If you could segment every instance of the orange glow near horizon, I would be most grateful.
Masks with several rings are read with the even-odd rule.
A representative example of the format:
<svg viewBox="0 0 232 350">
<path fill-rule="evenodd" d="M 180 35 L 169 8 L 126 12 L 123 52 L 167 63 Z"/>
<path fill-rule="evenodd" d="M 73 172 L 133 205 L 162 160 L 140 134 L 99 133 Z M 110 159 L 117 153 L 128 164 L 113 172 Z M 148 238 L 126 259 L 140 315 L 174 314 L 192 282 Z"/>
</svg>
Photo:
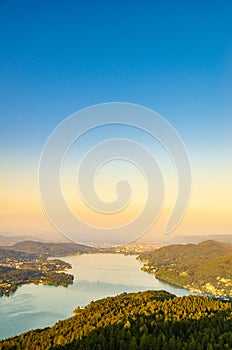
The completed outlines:
<svg viewBox="0 0 232 350">
<path fill-rule="evenodd" d="M 230 172 L 213 174 L 209 176 L 202 174 L 202 170 L 194 168 L 191 200 L 187 211 L 181 222 L 173 233 L 173 235 L 210 234 L 232 234 L 232 209 L 231 204 L 232 192 Z M 49 221 L 46 215 L 41 202 L 38 185 L 38 177 L 36 167 L 31 166 L 27 171 L 21 169 L 9 173 L 1 174 L 1 181 L 4 186 L 1 190 L 0 217 L 0 228 L 2 233 L 7 232 L 21 232 L 29 234 L 37 234 L 37 232 L 51 233 L 55 234 L 56 230 Z M 127 175 L 128 180 L 132 187 L 133 198 L 131 202 L 126 209 L 117 214 L 107 215 L 97 213 L 93 211 L 84 204 L 81 199 L 75 184 L 74 178 L 61 184 L 65 195 L 65 199 L 72 211 L 80 217 L 80 219 L 91 225 L 95 225 L 99 227 L 116 227 L 127 224 L 137 216 L 143 209 L 147 194 L 146 182 L 143 176 L 136 171 L 130 172 L 128 170 Z M 147 239 L 155 240 L 162 236 L 176 198 L 176 180 L 174 177 L 169 179 L 165 185 L 166 191 L 163 211 L 156 223 L 146 235 Z M 110 176 L 102 174 L 96 181 L 96 190 L 103 200 L 110 201 L 116 199 L 115 186 L 121 175 L 120 171 L 116 174 L 112 173 Z M 150 211 L 152 216 L 152 207 Z"/>
</svg>

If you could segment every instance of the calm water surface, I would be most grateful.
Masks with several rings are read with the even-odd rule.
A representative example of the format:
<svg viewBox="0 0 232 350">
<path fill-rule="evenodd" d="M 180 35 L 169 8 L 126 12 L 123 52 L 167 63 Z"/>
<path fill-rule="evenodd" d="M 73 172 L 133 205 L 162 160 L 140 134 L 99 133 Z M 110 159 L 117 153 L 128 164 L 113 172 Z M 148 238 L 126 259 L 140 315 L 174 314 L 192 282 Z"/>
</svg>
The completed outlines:
<svg viewBox="0 0 232 350">
<path fill-rule="evenodd" d="M 72 264 L 72 269 L 70 271 L 75 277 L 73 286 L 66 287 L 59 287 L 40 285 L 24 285 L 17 290 L 12 296 L 0 298 L 0 338 L 3 338 L 18 334 L 34 328 L 49 326 L 62 319 L 72 316 L 72 311 L 78 305 L 83 306 L 94 300 L 109 296 L 113 296 L 123 292 L 135 292 L 150 289 L 158 290 L 164 289 L 179 296 L 190 294 L 186 290 L 167 284 L 156 279 L 151 275 L 140 270 L 142 263 L 137 260 L 135 256 L 127 256 L 116 254 L 95 254 L 89 255 L 85 255 L 61 257 L 61 259 Z"/>
</svg>

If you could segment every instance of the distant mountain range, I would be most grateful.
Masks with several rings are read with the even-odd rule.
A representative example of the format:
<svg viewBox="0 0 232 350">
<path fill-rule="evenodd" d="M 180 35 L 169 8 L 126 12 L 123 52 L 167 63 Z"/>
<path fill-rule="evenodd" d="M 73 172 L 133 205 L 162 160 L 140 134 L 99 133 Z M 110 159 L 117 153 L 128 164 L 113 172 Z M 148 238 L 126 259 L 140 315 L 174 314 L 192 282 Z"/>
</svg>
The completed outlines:
<svg viewBox="0 0 232 350">
<path fill-rule="evenodd" d="M 183 235 L 179 236 L 171 235 L 164 235 L 156 238 L 158 240 L 152 241 L 144 239 L 140 239 L 130 244 L 134 245 L 144 246 L 153 245 L 161 245 L 181 243 L 185 244 L 190 243 L 199 243 L 208 240 L 212 240 L 222 242 L 228 242 L 232 243 L 232 234 L 216 234 L 212 235 Z M 55 236 L 56 239 L 54 239 L 54 236 L 37 235 L 23 234 L 15 234 L 15 233 L 0 231 L 0 246 L 12 245 L 18 242 L 25 241 L 29 241 L 49 243 L 67 243 L 76 244 L 69 241 L 64 237 L 60 235 Z M 99 242 L 99 244 L 93 243 L 88 243 L 89 246 L 93 246 L 97 247 L 106 248 L 112 247 L 112 245 L 103 242 Z M 117 244 L 114 244 L 113 247 L 117 247 Z M 126 246 L 130 246 L 129 242 Z M 123 247 L 123 245 L 120 246 Z"/>
<path fill-rule="evenodd" d="M 5 233 L 4 235 L 0 235 L 0 246 L 4 246 L 11 245 L 17 242 L 28 240 L 35 240 L 29 235 L 13 235 Z"/>
<path fill-rule="evenodd" d="M 44 234 L 38 233 L 40 234 L 23 234 L 11 232 L 4 231 L 0 230 L 0 246 L 3 245 L 11 245 L 17 242 L 28 240 L 40 242 L 51 242 L 55 243 L 62 242 L 70 242 L 69 240 L 64 237 L 60 235 Z"/>
<path fill-rule="evenodd" d="M 160 242 L 167 244 L 184 243 L 198 243 L 209 240 L 212 240 L 220 242 L 227 242 L 232 243 L 232 234 L 215 234 L 209 235 L 211 234 L 205 235 L 183 235 L 179 236 L 171 235 L 171 234 L 166 236 L 162 236 L 162 239 L 160 239 Z"/>
</svg>

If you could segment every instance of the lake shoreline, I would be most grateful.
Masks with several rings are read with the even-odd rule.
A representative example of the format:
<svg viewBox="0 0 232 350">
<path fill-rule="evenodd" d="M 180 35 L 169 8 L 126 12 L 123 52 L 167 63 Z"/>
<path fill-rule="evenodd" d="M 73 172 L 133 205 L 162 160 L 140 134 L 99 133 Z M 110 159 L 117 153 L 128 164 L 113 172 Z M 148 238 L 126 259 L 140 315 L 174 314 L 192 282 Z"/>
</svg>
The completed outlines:
<svg viewBox="0 0 232 350">
<path fill-rule="evenodd" d="M 73 316 L 73 310 L 79 306 L 84 307 L 94 300 L 98 300 L 110 296 L 115 296 L 124 292 L 128 293 L 149 290 L 166 290 L 173 294 L 180 296 L 191 294 L 183 289 L 174 287 L 160 281 L 152 276 L 141 271 L 142 264 L 137 260 L 135 255 L 129 255 L 105 253 L 99 254 L 87 254 L 63 256 L 62 259 L 73 266 L 68 272 L 74 276 L 73 284 L 67 287 L 57 287 L 40 284 L 38 285 L 31 284 L 23 285 L 12 295 L 8 297 L 4 297 L 0 299 L 0 307 L 1 311 L 0 318 L 1 325 L 0 334 L 1 339 L 7 338 L 27 331 L 31 329 L 48 327 L 59 321 Z"/>
</svg>

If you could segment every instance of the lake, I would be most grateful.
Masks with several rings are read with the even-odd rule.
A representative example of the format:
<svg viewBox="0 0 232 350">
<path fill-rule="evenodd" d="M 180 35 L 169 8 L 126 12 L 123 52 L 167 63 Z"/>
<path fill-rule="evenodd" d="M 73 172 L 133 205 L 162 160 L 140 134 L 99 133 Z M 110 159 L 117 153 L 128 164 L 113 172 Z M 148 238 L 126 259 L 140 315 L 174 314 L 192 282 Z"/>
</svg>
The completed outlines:
<svg viewBox="0 0 232 350">
<path fill-rule="evenodd" d="M 50 286 L 29 284 L 21 286 L 12 296 L 0 298 L 0 337 L 1 339 L 21 333 L 31 329 L 49 326 L 62 319 L 72 316 L 72 311 L 78 306 L 85 306 L 91 301 L 109 296 L 113 296 L 123 292 L 136 292 L 150 289 L 157 290 L 163 289 L 179 296 L 190 294 L 187 290 L 173 286 L 158 280 L 148 273 L 141 271 L 142 263 L 137 260 L 135 256 L 126 256 L 119 254 L 86 254 L 82 255 L 61 257 L 61 259 L 71 264 L 73 268 L 68 271 L 74 275 L 74 284 L 66 288 Z"/>
</svg>

